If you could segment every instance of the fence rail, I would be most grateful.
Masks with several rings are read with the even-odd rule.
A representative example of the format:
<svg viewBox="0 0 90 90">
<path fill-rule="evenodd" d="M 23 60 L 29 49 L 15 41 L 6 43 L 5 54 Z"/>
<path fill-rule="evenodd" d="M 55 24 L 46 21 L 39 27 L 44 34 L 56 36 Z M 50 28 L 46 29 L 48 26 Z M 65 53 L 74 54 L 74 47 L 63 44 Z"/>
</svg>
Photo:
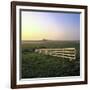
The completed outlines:
<svg viewBox="0 0 90 90">
<path fill-rule="evenodd" d="M 56 56 L 56 57 L 69 58 L 71 60 L 76 59 L 76 49 L 74 48 L 49 48 L 43 49 L 44 48 L 40 49 L 35 49 L 35 53 L 36 52 L 47 55 Z"/>
</svg>

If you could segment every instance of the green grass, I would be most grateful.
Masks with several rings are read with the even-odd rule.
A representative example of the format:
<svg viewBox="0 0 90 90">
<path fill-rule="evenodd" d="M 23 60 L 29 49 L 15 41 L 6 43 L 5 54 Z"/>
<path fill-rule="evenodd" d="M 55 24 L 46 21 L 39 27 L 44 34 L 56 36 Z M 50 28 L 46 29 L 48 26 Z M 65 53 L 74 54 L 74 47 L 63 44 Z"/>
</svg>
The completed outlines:
<svg viewBox="0 0 90 90">
<path fill-rule="evenodd" d="M 37 78 L 50 77 L 54 77 L 69 76 L 79 76 L 80 74 L 80 59 L 79 52 L 80 54 L 79 49 L 79 42 L 75 41 L 68 41 L 70 42 L 66 41 L 51 41 L 51 42 L 35 43 L 23 43 L 22 46 L 22 55 L 21 74 L 22 78 Z M 75 60 L 69 61 L 69 59 L 65 59 L 63 58 L 57 57 L 41 54 L 35 53 L 33 50 L 36 48 L 69 48 L 67 47 L 72 47 L 76 48 L 77 51 L 76 58 Z"/>
</svg>

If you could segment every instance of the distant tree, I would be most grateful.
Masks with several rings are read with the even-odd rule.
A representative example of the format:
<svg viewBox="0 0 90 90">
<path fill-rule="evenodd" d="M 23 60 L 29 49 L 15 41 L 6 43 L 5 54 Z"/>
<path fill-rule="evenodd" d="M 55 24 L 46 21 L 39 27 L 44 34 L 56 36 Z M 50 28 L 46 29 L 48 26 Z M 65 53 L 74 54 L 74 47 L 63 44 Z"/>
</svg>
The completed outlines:
<svg viewBox="0 0 90 90">
<path fill-rule="evenodd" d="M 42 41 L 47 41 L 47 39 L 42 39 Z"/>
</svg>

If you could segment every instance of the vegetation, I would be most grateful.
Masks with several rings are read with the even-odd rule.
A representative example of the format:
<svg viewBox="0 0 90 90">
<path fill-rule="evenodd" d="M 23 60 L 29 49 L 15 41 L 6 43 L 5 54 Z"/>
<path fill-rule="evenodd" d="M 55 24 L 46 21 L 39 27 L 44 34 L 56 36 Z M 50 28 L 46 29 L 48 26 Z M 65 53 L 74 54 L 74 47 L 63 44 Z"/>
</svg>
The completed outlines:
<svg viewBox="0 0 90 90">
<path fill-rule="evenodd" d="M 28 41 L 30 42 L 23 42 L 21 46 L 22 46 L 21 53 L 22 51 L 22 55 L 21 74 L 22 78 L 37 78 L 50 77 L 54 77 L 69 76 L 79 76 L 80 74 L 80 54 L 79 50 L 80 52 L 79 45 L 80 47 L 79 41 L 40 41 L 32 42 Z M 36 48 L 67 48 L 70 47 L 70 48 L 72 47 L 76 48 L 77 52 L 76 53 L 76 60 L 69 61 L 69 59 L 68 59 L 57 57 L 41 54 L 36 53 L 34 52 Z"/>
</svg>

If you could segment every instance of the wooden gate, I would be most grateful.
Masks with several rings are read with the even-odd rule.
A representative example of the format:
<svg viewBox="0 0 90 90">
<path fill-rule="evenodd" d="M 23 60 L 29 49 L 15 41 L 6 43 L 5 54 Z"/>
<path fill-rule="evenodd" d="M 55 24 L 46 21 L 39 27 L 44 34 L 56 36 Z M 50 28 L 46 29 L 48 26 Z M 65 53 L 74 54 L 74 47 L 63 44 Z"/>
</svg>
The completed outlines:
<svg viewBox="0 0 90 90">
<path fill-rule="evenodd" d="M 36 49 L 35 52 L 37 52 L 41 54 L 49 55 L 59 57 L 65 58 L 69 58 L 71 60 L 76 59 L 76 49 L 74 48 L 50 48 L 42 49 L 44 48 L 40 49 Z"/>
</svg>

